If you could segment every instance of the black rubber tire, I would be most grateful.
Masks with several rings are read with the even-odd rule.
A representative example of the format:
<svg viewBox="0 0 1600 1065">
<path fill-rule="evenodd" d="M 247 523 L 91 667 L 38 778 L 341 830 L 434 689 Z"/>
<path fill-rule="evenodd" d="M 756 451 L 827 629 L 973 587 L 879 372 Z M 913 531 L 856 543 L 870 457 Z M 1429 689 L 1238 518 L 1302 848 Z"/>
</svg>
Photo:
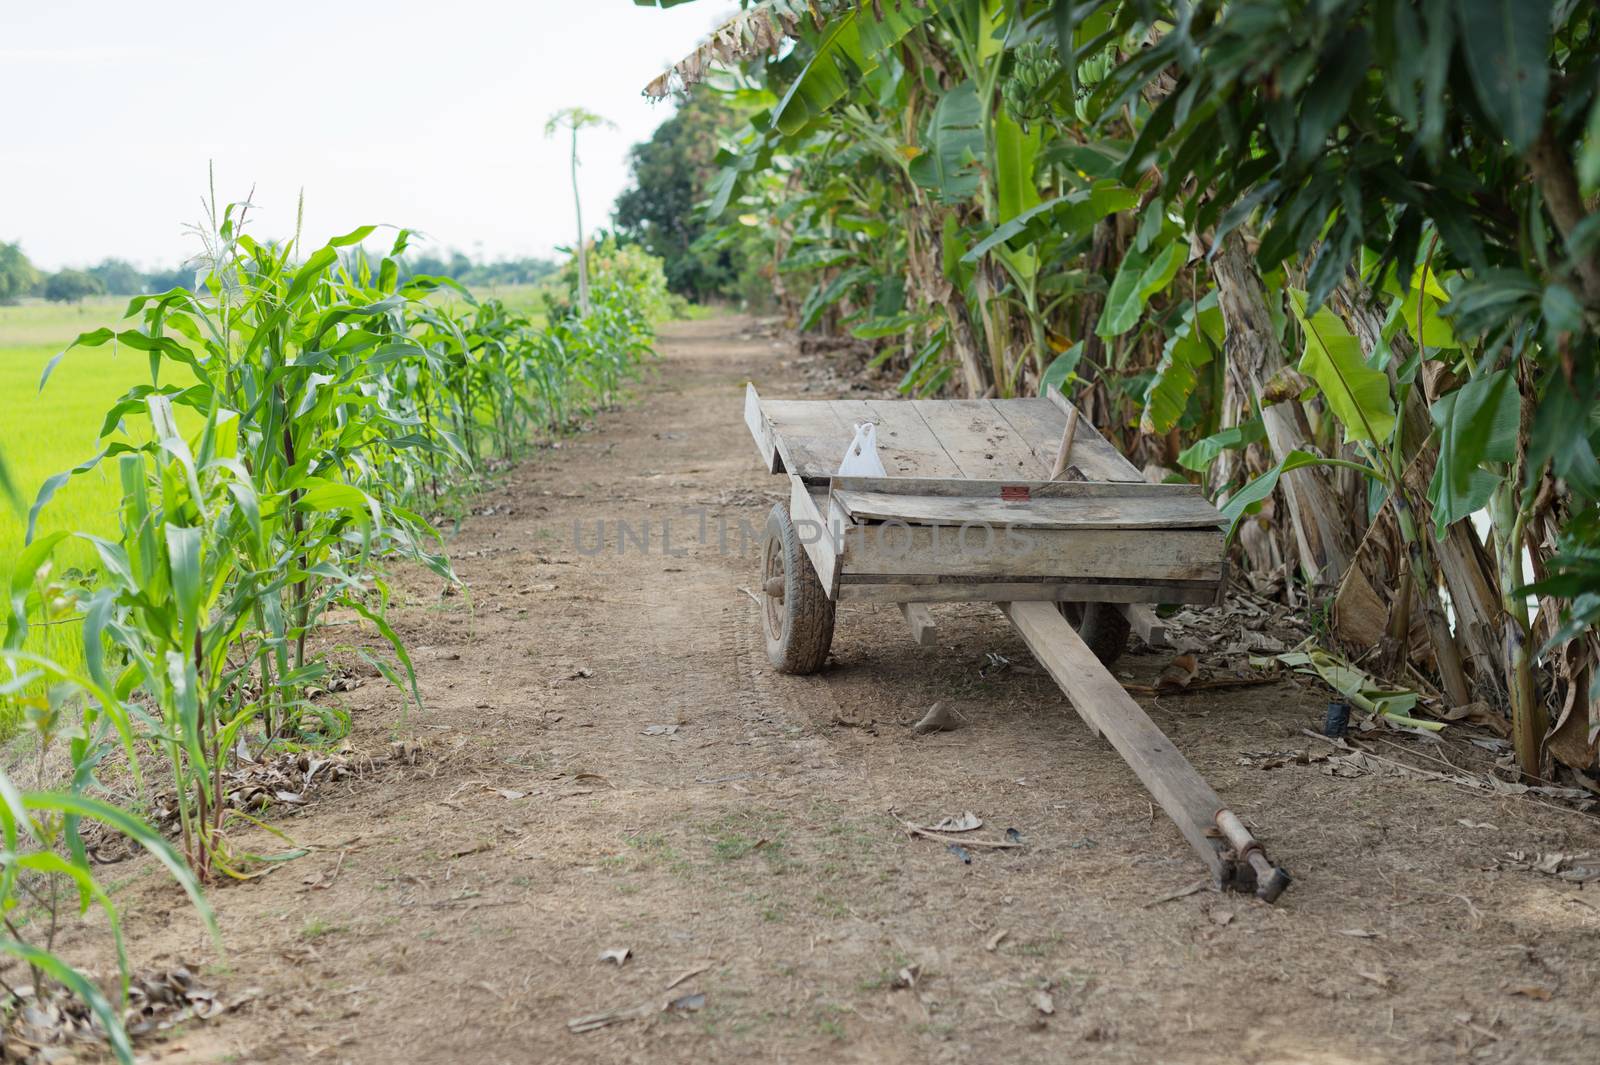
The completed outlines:
<svg viewBox="0 0 1600 1065">
<path fill-rule="evenodd" d="M 763 623 L 769 660 L 779 672 L 800 675 L 816 673 L 824 664 L 831 645 L 835 619 L 835 603 L 829 598 L 804 548 L 789 514 L 787 504 L 779 503 L 774 506 L 768 517 L 762 553 Z M 783 579 L 784 596 L 780 602 L 765 594 L 766 582 L 779 574 Z"/>
<path fill-rule="evenodd" d="M 1058 604 L 1062 613 L 1102 664 L 1109 666 L 1125 652 L 1129 644 L 1132 628 L 1127 617 L 1115 604 L 1096 602 L 1064 602 Z"/>
</svg>

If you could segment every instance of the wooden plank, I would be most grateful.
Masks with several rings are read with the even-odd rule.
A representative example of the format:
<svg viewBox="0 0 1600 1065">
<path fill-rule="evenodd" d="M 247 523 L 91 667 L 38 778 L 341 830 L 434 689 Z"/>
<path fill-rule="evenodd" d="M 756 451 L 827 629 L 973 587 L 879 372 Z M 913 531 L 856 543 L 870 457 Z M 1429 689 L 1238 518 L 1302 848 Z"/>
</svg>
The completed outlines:
<svg viewBox="0 0 1600 1065">
<path fill-rule="evenodd" d="M 1021 436 L 994 408 L 989 400 L 915 400 L 910 402 L 964 477 L 1048 479 L 1049 463 L 1040 461 Z"/>
<path fill-rule="evenodd" d="M 918 646 L 929 647 L 935 646 L 937 639 L 937 630 L 936 625 L 926 605 L 920 602 L 901 601 L 898 605 L 911 631 L 914 641 Z"/>
<path fill-rule="evenodd" d="M 1071 404 L 1063 399 L 1057 404 L 1058 391 L 1053 390 L 1050 397 L 991 400 L 1000 415 L 1017 430 L 1036 455 L 1042 456 L 1047 464 L 1052 463 L 1063 436 Z M 1087 419 L 1080 416 L 1075 434 L 1070 464 L 1077 467 L 1089 480 L 1118 481 L 1143 481 L 1142 475 Z"/>
<path fill-rule="evenodd" d="M 790 514 L 803 547 L 811 561 L 830 599 L 836 599 L 841 569 L 839 562 L 838 539 L 823 517 L 829 502 L 825 489 L 812 489 L 798 475 L 791 473 L 792 484 Z"/>
<path fill-rule="evenodd" d="M 842 425 L 845 444 L 853 436 L 855 425 L 871 421 L 877 428 L 876 436 L 879 456 L 890 478 L 930 476 L 941 477 L 961 477 L 961 471 L 945 452 L 919 415 L 904 401 L 846 400 L 824 401 L 831 409 L 835 419 Z"/>
<path fill-rule="evenodd" d="M 771 471 L 780 460 L 786 469 L 810 480 L 836 473 L 857 422 L 872 420 L 878 427 L 879 449 L 888 473 L 901 476 L 1045 480 L 1065 426 L 1066 401 L 1053 391 L 1049 399 L 970 400 L 761 400 L 750 385 L 746 394 L 746 420 Z M 1073 463 L 1092 481 L 1138 482 L 1143 476 L 1083 419 L 1073 445 Z M 764 425 L 757 426 L 755 411 L 764 415 Z"/>
<path fill-rule="evenodd" d="M 1136 580 L 1191 580 L 1216 582 L 1221 579 L 1222 533 L 1216 530 L 1141 530 L 1138 535 L 1107 529 L 1051 530 L 985 527 L 958 528 L 891 523 L 847 527 L 839 559 L 845 574 L 925 574 L 1005 578 L 1020 576 L 1086 581 L 1108 578 Z"/>
<path fill-rule="evenodd" d="M 1004 492 L 1014 493 L 1019 489 L 1025 490 L 1030 498 L 1155 499 L 1204 498 L 1201 486 L 1193 484 L 1151 484 L 1146 482 L 1009 480 L 973 478 L 934 478 L 904 477 L 874 478 L 836 475 L 830 480 L 835 490 L 889 493 L 922 496 L 1000 498 Z"/>
<path fill-rule="evenodd" d="M 1142 603 L 1124 603 L 1118 607 L 1128 620 L 1132 629 L 1146 645 L 1152 648 L 1170 649 L 1172 646 L 1168 638 L 1166 626 L 1152 608 Z"/>
<path fill-rule="evenodd" d="M 902 400 L 872 400 L 865 403 L 878 427 L 877 433 L 880 455 L 891 478 L 915 477 L 960 478 L 963 472 L 911 404 Z"/>
<path fill-rule="evenodd" d="M 773 434 L 775 444 L 784 461 L 784 467 L 792 474 L 808 479 L 824 479 L 836 473 L 852 438 L 852 429 L 837 416 L 831 403 L 824 401 L 769 400 L 761 400 L 760 405 Z"/>
<path fill-rule="evenodd" d="M 1053 457 L 1061 439 L 1072 404 L 1053 387 L 1045 397 L 993 401 L 998 412 L 1015 426 L 1036 452 L 1046 451 Z M 1143 481 L 1142 473 L 1080 413 L 1071 461 L 1089 480 Z"/>
<path fill-rule="evenodd" d="M 1074 709 L 1093 731 L 1107 739 L 1176 825 L 1207 866 L 1219 886 L 1225 875 L 1220 842 L 1214 838 L 1216 813 L 1225 808 L 1214 791 L 1110 673 L 1056 609 L 1051 604 L 1014 602 L 998 604 L 1028 645 L 1036 660 L 1048 671 L 1069 698 Z"/>
<path fill-rule="evenodd" d="M 837 600 L 864 603 L 922 602 L 927 603 L 1014 601 L 1210 604 L 1214 599 L 1215 585 L 1202 582 L 1175 582 L 1168 584 L 1136 584 L 1076 583 L 1045 581 L 955 581 L 927 575 L 906 575 L 903 580 L 890 582 L 853 580 L 847 574 L 841 578 Z"/>
<path fill-rule="evenodd" d="M 782 472 L 783 466 L 771 428 L 761 409 L 761 401 L 753 383 L 747 383 L 744 412 L 745 422 L 757 445 L 769 473 Z"/>
<path fill-rule="evenodd" d="M 859 521 L 901 520 L 909 523 L 956 526 L 976 523 L 1042 529 L 1122 529 L 1219 528 L 1223 517 L 1205 499 L 1188 496 L 1113 498 L 1045 498 L 1013 501 L 991 498 L 905 495 L 894 493 L 835 490 L 833 496 L 850 516 Z"/>
</svg>

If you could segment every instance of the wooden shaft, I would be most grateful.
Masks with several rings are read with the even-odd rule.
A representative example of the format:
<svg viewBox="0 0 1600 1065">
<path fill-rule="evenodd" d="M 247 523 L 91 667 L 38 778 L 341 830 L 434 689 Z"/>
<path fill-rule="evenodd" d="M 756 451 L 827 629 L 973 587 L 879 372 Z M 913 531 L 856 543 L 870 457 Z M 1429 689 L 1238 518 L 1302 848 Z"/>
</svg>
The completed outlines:
<svg viewBox="0 0 1600 1065">
<path fill-rule="evenodd" d="M 1108 740 L 1183 834 L 1220 886 L 1225 879 L 1222 854 L 1216 837 L 1215 816 L 1224 807 L 1214 791 L 1097 658 L 1052 603 L 1014 602 L 998 604 L 1024 639 L 1038 662 L 1048 671 L 1069 698 L 1074 709 L 1091 729 Z"/>
</svg>

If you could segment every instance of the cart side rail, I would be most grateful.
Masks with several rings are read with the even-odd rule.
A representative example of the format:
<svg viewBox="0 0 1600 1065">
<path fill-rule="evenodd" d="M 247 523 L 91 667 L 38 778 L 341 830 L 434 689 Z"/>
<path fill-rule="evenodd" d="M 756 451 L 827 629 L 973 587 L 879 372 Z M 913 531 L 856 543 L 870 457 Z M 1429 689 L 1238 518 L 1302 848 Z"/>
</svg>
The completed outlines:
<svg viewBox="0 0 1600 1065">
<path fill-rule="evenodd" d="M 769 473 L 779 473 L 785 469 L 779 449 L 776 435 L 761 408 L 761 401 L 753 383 L 747 383 L 744 411 L 745 423 L 751 432 Z"/>
</svg>

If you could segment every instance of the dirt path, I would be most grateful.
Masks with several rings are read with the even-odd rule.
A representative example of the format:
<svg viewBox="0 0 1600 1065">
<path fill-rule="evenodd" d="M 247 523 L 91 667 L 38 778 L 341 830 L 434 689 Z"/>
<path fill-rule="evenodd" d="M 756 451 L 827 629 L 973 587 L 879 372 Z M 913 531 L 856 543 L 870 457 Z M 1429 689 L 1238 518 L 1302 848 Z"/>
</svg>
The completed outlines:
<svg viewBox="0 0 1600 1065">
<path fill-rule="evenodd" d="M 136 957 L 162 966 L 188 961 L 223 989 L 261 988 L 251 1005 L 157 1048 L 163 1060 L 406 1062 L 1347 1062 L 1488 1060 L 1593 1062 L 1600 1026 L 1600 893 L 1510 865 L 1505 852 L 1600 851 L 1595 820 L 1571 812 L 1394 776 L 1332 777 L 1319 765 L 1241 766 L 1245 753 L 1305 748 L 1325 697 L 1290 684 L 1149 703 L 1153 716 L 1298 879 L 1277 908 L 1205 892 L 1154 903 L 1199 879 L 1199 863 L 1116 756 L 1088 733 L 993 608 L 938 607 L 939 647 L 915 648 L 894 610 L 842 609 L 830 669 L 811 679 L 774 675 L 764 657 L 751 587 L 758 562 L 737 552 L 739 520 L 758 528 L 785 484 L 762 473 L 740 416 L 742 383 L 754 377 L 768 395 L 801 394 L 795 363 L 774 341 L 743 338 L 741 320 L 720 319 L 670 328 L 659 373 L 636 404 L 507 476 L 452 544 L 468 592 L 444 597 L 435 581 L 406 577 L 398 625 L 415 650 L 428 711 L 402 720 L 394 691 L 375 681 L 345 695 L 361 750 L 413 735 L 424 744 L 419 764 L 340 784 L 281 825 L 315 852 L 258 882 L 214 893 L 229 954 L 220 965 L 173 893 L 135 865 L 124 894 Z M 939 844 L 905 838 L 886 810 L 924 821 L 972 809 L 994 834 L 1016 826 L 1029 846 L 960 861 Z M 571 1035 L 569 1018 L 703 992 L 704 1007 Z M 969 718 L 956 733 L 914 738 L 907 724 L 941 698 Z M 649 550 L 616 551 L 618 519 L 651 529 Z M 1148 680 L 1162 660 L 1134 656 L 1123 669 Z M 987 651 L 1017 665 L 980 677 Z M 633 954 L 621 968 L 598 957 L 623 946 Z M 588 556 L 603 520 L 607 550 Z"/>
</svg>

